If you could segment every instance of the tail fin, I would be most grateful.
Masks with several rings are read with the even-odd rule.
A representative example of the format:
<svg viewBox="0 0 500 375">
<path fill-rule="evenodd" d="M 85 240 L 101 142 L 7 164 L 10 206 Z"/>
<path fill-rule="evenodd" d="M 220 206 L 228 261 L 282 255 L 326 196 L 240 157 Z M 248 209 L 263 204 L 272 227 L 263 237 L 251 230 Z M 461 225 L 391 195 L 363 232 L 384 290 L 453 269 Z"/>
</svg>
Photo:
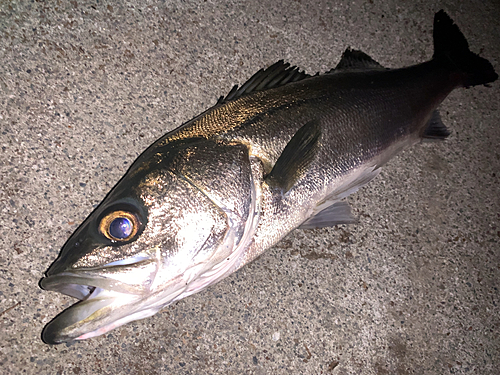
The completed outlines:
<svg viewBox="0 0 500 375">
<path fill-rule="evenodd" d="M 498 77 L 490 62 L 474 53 L 469 50 L 468 44 L 464 36 L 448 15 L 442 9 L 435 14 L 433 35 L 434 43 L 434 53 L 433 58 L 441 60 L 453 71 L 458 71 L 461 77 L 460 81 L 463 86 L 467 87 L 484 84 L 495 81 Z"/>
</svg>

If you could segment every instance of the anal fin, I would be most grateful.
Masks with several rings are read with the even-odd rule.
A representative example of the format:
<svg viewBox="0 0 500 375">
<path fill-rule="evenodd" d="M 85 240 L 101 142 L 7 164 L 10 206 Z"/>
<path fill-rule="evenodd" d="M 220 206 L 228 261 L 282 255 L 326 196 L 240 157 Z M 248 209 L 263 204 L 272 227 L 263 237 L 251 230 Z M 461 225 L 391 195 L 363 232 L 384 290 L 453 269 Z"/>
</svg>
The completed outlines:
<svg viewBox="0 0 500 375">
<path fill-rule="evenodd" d="M 440 116 L 438 111 L 436 109 L 432 115 L 429 121 L 422 137 L 427 140 L 444 140 L 451 134 L 447 128 L 443 123 Z"/>
</svg>

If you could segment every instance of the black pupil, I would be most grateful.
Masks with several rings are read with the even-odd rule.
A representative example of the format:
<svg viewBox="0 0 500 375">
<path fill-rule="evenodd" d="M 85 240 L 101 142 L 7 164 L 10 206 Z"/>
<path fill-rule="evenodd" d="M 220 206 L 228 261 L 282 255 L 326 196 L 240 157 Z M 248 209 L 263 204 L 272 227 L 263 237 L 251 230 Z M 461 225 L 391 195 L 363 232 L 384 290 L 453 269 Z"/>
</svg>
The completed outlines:
<svg viewBox="0 0 500 375">
<path fill-rule="evenodd" d="M 133 228 L 133 224 L 131 220 L 127 218 L 123 217 L 115 218 L 111 223 L 109 227 L 109 234 L 113 237 L 119 239 L 124 239 L 130 236 L 132 232 Z"/>
</svg>

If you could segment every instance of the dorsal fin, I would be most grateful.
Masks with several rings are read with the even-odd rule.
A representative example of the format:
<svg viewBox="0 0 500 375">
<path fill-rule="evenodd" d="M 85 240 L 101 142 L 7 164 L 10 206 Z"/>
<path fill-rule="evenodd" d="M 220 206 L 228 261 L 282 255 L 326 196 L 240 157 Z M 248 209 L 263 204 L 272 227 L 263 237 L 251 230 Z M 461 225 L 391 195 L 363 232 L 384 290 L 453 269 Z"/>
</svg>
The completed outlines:
<svg viewBox="0 0 500 375">
<path fill-rule="evenodd" d="M 299 81 L 312 76 L 298 70 L 300 69 L 285 62 L 280 60 L 266 69 L 261 69 L 255 74 L 245 83 L 240 88 L 236 84 L 226 97 L 221 96 L 216 104 L 221 104 L 254 92 L 261 91 L 282 86 L 288 83 Z"/>
<path fill-rule="evenodd" d="M 342 55 L 341 59 L 337 66 L 333 69 L 328 72 L 328 74 L 349 70 L 384 70 L 385 68 L 365 53 L 361 51 L 347 48 Z"/>
</svg>

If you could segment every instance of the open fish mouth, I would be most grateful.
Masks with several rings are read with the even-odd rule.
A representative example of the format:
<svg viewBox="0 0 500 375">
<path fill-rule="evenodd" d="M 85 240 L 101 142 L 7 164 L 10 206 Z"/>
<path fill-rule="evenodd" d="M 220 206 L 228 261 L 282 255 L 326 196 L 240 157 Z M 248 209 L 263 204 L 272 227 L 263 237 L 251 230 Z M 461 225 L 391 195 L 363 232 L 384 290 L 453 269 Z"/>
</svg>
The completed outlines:
<svg viewBox="0 0 500 375">
<path fill-rule="evenodd" d="M 44 289 L 58 292 L 81 300 L 62 312 L 46 325 L 42 333 L 42 340 L 49 344 L 56 344 L 76 340 L 82 340 L 101 335 L 115 328 L 131 321 L 151 316 L 157 312 L 157 308 L 149 308 L 142 303 L 145 298 L 145 288 L 130 285 L 105 277 L 82 275 L 78 272 L 65 272 L 43 278 L 40 282 L 40 286 Z"/>
</svg>

